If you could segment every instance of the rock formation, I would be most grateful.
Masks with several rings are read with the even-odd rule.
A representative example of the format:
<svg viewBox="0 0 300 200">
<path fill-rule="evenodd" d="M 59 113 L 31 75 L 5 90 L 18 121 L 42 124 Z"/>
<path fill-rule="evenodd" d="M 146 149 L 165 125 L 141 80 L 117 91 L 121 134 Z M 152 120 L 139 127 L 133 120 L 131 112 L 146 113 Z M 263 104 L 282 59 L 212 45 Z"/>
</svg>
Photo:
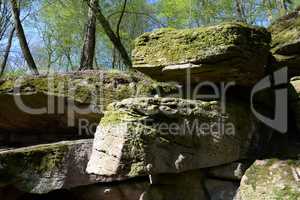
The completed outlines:
<svg viewBox="0 0 300 200">
<path fill-rule="evenodd" d="M 134 68 L 160 81 L 176 81 L 185 82 L 187 70 L 190 70 L 192 83 L 198 83 L 202 81 L 223 82 L 235 81 L 241 85 L 253 85 L 264 76 L 264 67 L 267 63 L 270 46 L 271 36 L 265 29 L 261 28 L 248 26 L 241 23 L 225 23 L 216 26 L 186 30 L 160 29 L 151 33 L 145 33 L 136 40 L 136 47 L 133 53 L 133 58 Z"/>
<path fill-rule="evenodd" d="M 299 78 L 293 78 L 290 84 L 286 83 L 259 93 L 258 98 L 250 105 L 251 88 L 267 75 L 268 86 L 276 83 L 273 71 L 288 66 L 290 77 L 298 75 L 299 53 L 300 46 L 297 33 L 299 26 L 298 11 L 273 23 L 268 30 L 235 22 L 219 24 L 215 26 L 187 30 L 162 29 L 140 36 L 136 41 L 136 47 L 133 53 L 134 68 L 151 77 L 146 77 L 139 72 L 131 73 L 92 71 L 59 75 L 12 78 L 0 82 L 0 200 L 46 199 L 113 200 L 208 200 L 300 199 L 300 169 L 299 165 L 300 151 L 300 120 Z M 273 104 L 275 91 L 287 90 L 289 106 L 288 111 L 289 121 L 287 134 L 279 134 L 273 128 L 263 124 L 252 111 L 256 109 L 269 117 L 274 117 Z M 205 82 L 213 90 L 200 90 L 197 84 Z M 81 132 L 84 125 L 79 123 L 82 118 L 87 125 L 96 124 Z M 234 81 L 236 85 L 229 89 L 222 84 Z M 155 82 L 152 78 L 167 83 Z M 180 86 L 168 81 L 177 82 Z"/>
<path fill-rule="evenodd" d="M 21 77 L 17 79 L 13 78 L 4 81 L 0 83 L 0 111 L 0 128 L 1 132 L 0 139 L 0 149 L 7 148 L 4 146 L 25 146 L 43 143 L 49 143 L 64 140 L 70 140 L 87 138 L 91 138 L 107 105 L 115 101 L 137 96 L 153 96 L 158 93 L 162 95 L 176 89 L 176 86 L 157 83 L 139 74 L 127 74 L 115 72 L 95 71 L 83 72 L 59 75 L 32 77 Z M 81 124 L 83 126 L 90 125 L 91 129 L 83 128 L 79 129 Z"/>
<path fill-rule="evenodd" d="M 150 174 L 171 173 L 175 173 L 221 165 L 241 159 L 246 158 L 253 137 L 259 130 L 255 119 L 249 114 L 250 112 L 246 107 L 241 104 L 228 105 L 226 114 L 222 114 L 217 102 L 208 102 L 178 99 L 174 98 L 135 98 L 133 99 L 127 99 L 117 103 L 110 105 L 101 122 L 96 133 L 94 142 L 93 153 L 87 169 L 91 173 L 106 176 L 114 176 L 135 177 Z"/>
</svg>

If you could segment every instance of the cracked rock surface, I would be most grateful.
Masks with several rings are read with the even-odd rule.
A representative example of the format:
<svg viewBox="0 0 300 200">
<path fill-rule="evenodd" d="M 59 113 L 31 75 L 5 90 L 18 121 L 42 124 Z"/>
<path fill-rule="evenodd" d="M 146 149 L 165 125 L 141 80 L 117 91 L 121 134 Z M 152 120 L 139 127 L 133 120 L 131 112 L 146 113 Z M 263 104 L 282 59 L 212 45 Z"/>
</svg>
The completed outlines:
<svg viewBox="0 0 300 200">
<path fill-rule="evenodd" d="M 256 121 L 249 114 L 246 108 L 236 103 L 228 106 L 226 114 L 222 114 L 217 102 L 210 102 L 187 100 L 172 98 L 137 98 L 135 99 L 128 99 L 110 105 L 101 122 L 96 133 L 94 143 L 92 155 L 87 168 L 88 173 L 113 177 L 124 178 L 140 176 L 149 174 L 170 173 L 177 173 L 190 170 L 221 165 L 241 159 L 247 155 L 252 137 L 256 134 L 257 128 Z M 224 131 L 217 129 L 218 124 L 224 125 Z"/>
</svg>

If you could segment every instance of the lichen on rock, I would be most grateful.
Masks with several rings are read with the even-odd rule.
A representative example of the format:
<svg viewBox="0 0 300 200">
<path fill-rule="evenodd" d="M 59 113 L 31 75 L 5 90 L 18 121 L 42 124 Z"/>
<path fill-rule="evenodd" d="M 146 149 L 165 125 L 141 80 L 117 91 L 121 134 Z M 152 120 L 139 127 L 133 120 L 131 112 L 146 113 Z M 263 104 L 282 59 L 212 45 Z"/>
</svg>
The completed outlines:
<svg viewBox="0 0 300 200">
<path fill-rule="evenodd" d="M 300 179 L 299 175 L 300 167 L 300 162 L 297 160 L 286 160 L 270 159 L 268 160 L 257 160 L 246 172 L 242 179 L 239 193 L 241 199 L 245 200 L 268 199 L 282 199 L 293 200 L 300 199 Z"/>
<path fill-rule="evenodd" d="M 84 124 L 92 125 L 98 123 L 104 112 L 108 104 L 127 98 L 139 96 L 148 96 L 173 94 L 177 94 L 177 86 L 173 84 L 161 83 L 154 81 L 147 77 L 139 73 L 114 71 L 108 71 L 94 70 L 96 71 L 77 72 L 62 74 L 55 74 L 47 76 L 27 76 L 16 78 L 8 78 L 0 83 L 0 108 L 1 112 L 0 119 L 0 130 L 19 136 L 20 137 L 9 137 L 7 140 L 0 138 L 0 146 L 13 144 L 16 146 L 33 145 L 45 140 L 48 142 L 53 142 L 77 138 L 78 139 L 86 138 L 86 135 L 92 137 L 94 130 L 87 133 L 80 130 L 80 121 L 84 120 Z M 29 140 L 25 138 L 33 138 L 33 142 L 23 142 Z M 80 138 L 76 134 L 80 132 L 84 135 Z M 32 112 L 39 110 L 38 114 Z"/>
<path fill-rule="evenodd" d="M 92 139 L 82 140 L 63 142 L 33 146 L 3 151 L 0 152 L 0 186 L 12 185 L 20 190 L 30 193 L 35 193 L 40 194 L 49 192 L 55 190 L 74 187 L 84 185 L 92 184 L 106 179 L 90 176 L 85 173 L 85 168 L 91 153 Z"/>
</svg>

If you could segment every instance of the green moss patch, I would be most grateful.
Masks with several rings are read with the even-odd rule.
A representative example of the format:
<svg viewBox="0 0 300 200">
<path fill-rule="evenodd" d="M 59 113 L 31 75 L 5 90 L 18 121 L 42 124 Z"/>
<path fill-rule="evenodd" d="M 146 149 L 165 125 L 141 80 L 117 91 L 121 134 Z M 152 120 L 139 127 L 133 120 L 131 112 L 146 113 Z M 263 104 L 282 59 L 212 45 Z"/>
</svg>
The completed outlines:
<svg viewBox="0 0 300 200">
<path fill-rule="evenodd" d="M 58 144 L 46 145 L 41 145 L 32 147 L 22 148 L 14 150 L 5 151 L 0 153 L 0 174 L 6 176 L 6 180 L 9 176 L 12 179 L 19 177 L 25 173 L 32 173 L 41 174 L 45 172 L 51 172 L 55 169 L 59 169 L 68 151 L 68 145 L 63 143 L 56 143 Z"/>
<path fill-rule="evenodd" d="M 218 59 L 225 59 L 222 56 L 216 57 L 218 55 L 226 55 L 225 51 L 232 54 L 233 52 L 227 51 L 230 48 L 236 46 L 252 49 L 259 48 L 269 48 L 269 44 L 271 41 L 271 35 L 263 28 L 249 26 L 245 24 L 231 22 L 233 23 L 225 23 L 215 26 L 192 29 L 177 30 L 171 29 L 160 29 L 152 33 L 146 33 L 136 39 L 135 45 L 136 47 L 133 54 L 135 67 L 139 67 L 141 65 L 149 65 L 158 67 L 173 64 L 186 63 L 187 60 L 191 61 L 214 62 Z"/>
<path fill-rule="evenodd" d="M 271 160 L 256 161 L 246 172 L 241 185 L 240 189 L 242 198 L 251 200 L 259 197 L 262 199 L 288 199 L 286 200 L 299 199 L 300 197 L 300 184 L 298 179 L 297 181 L 297 174 L 296 170 L 299 170 L 300 164 L 299 160 L 285 160 L 269 159 Z"/>
</svg>

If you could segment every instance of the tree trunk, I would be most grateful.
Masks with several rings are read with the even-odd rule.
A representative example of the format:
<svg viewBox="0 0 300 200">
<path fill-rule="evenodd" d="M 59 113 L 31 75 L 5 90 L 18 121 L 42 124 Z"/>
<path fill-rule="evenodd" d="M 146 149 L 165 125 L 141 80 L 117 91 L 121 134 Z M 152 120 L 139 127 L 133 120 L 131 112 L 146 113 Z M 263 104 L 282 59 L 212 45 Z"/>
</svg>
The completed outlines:
<svg viewBox="0 0 300 200">
<path fill-rule="evenodd" d="M 20 18 L 20 13 L 18 4 L 16 0 L 10 0 L 11 6 L 12 8 L 12 12 L 14 20 L 15 27 L 17 35 L 20 45 L 21 49 L 28 66 L 32 72 L 36 75 L 40 74 L 39 73 L 29 48 L 28 45 L 22 24 Z"/>
<path fill-rule="evenodd" d="M 130 58 L 124 46 L 121 41 L 114 32 L 110 24 L 103 14 L 99 5 L 99 4 L 96 6 L 94 6 L 88 3 L 89 5 L 94 11 L 98 20 L 102 26 L 104 31 L 111 41 L 116 49 L 118 50 L 122 58 L 125 65 L 129 68 L 133 67 L 132 66 L 132 63 Z"/>
<path fill-rule="evenodd" d="M 7 64 L 8 56 L 9 58 L 10 51 L 12 44 L 14 34 L 15 30 L 15 28 L 14 26 L 9 34 L 8 41 L 5 51 L 4 57 L 2 62 L 0 66 L 0 77 L 4 74 L 5 68 Z"/>
<path fill-rule="evenodd" d="M 82 50 L 80 66 L 79 70 L 82 70 L 93 69 L 93 62 L 95 54 L 96 38 L 96 16 L 94 11 L 90 6 L 88 13 L 88 20 L 87 22 L 85 35 L 83 48 Z M 89 2 L 92 7 L 94 7 L 98 5 L 98 0 L 90 0 L 90 2 Z"/>
<path fill-rule="evenodd" d="M 121 27 L 122 20 L 124 16 L 127 4 L 127 0 L 124 0 L 123 7 L 118 21 L 116 30 L 116 34 L 118 39 L 121 40 L 120 33 L 120 25 Z M 112 66 L 113 70 L 115 68 L 116 58 L 116 47 L 114 47 L 113 50 L 113 59 Z"/>
<path fill-rule="evenodd" d="M 245 22 L 246 22 L 244 10 L 242 3 L 242 1 L 240 0 L 235 0 L 236 4 L 236 9 L 237 15 L 240 21 Z"/>
</svg>

